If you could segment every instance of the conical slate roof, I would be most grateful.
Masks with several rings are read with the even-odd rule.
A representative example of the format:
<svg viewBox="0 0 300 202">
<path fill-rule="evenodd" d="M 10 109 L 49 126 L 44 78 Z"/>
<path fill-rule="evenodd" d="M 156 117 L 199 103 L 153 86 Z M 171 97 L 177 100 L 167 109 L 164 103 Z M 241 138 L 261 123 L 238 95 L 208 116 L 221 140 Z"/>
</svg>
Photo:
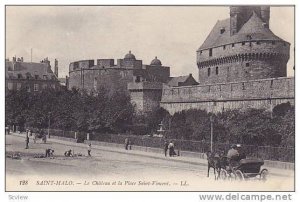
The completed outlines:
<svg viewBox="0 0 300 202">
<path fill-rule="evenodd" d="M 254 11 L 252 15 L 250 18 L 242 27 L 239 31 L 239 32 L 231 36 L 230 33 L 230 18 L 221 21 L 217 21 L 216 25 L 215 25 L 210 33 L 204 42 L 200 47 L 198 50 L 201 50 L 210 48 L 220 46 L 227 44 L 236 43 L 244 41 L 255 40 L 279 40 L 283 41 L 283 40 L 274 34 L 257 15 Z M 223 31 L 221 34 L 221 30 Z"/>
</svg>

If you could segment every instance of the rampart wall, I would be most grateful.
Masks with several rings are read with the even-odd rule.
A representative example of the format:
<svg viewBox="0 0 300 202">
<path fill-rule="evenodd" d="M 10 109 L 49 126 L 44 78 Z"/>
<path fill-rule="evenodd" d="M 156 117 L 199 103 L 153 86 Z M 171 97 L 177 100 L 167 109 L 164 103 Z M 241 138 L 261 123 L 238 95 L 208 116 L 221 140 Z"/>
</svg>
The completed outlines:
<svg viewBox="0 0 300 202">
<path fill-rule="evenodd" d="M 160 106 L 166 109 L 172 114 L 179 111 L 191 109 L 202 109 L 211 112 L 219 112 L 224 110 L 233 109 L 262 108 L 271 109 L 278 104 L 286 102 L 289 102 L 294 105 L 294 77 L 286 78 L 280 78 L 264 79 L 241 82 L 222 83 L 211 85 L 203 85 L 193 86 L 175 87 L 171 88 L 164 85 Z"/>
</svg>

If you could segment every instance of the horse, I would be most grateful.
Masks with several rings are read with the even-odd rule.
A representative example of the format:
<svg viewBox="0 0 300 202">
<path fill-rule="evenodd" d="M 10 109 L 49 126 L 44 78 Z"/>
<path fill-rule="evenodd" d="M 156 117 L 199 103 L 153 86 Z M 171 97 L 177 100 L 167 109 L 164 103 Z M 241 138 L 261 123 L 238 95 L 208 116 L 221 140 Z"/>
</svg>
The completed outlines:
<svg viewBox="0 0 300 202">
<path fill-rule="evenodd" d="M 226 169 L 227 160 L 224 153 L 222 151 L 221 153 L 208 151 L 209 152 L 206 152 L 208 163 L 208 168 L 207 177 L 209 177 L 209 173 L 211 167 L 212 168 L 214 169 L 215 180 L 219 179 L 220 175 L 221 168 L 222 169 Z M 216 174 L 217 171 L 217 176 Z"/>
</svg>

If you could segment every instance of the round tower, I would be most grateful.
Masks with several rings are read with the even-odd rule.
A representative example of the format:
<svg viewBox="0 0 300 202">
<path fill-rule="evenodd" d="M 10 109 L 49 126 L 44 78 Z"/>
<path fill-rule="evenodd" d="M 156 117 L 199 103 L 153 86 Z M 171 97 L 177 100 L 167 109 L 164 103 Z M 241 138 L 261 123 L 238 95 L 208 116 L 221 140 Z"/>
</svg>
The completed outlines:
<svg viewBox="0 0 300 202">
<path fill-rule="evenodd" d="M 252 12 L 249 19 L 239 28 L 239 23 L 242 22 L 243 16 L 241 13 L 244 10 L 233 5 L 230 9 L 230 19 L 219 21 L 217 23 L 205 41 L 197 51 L 197 64 L 199 71 L 199 84 L 209 84 L 235 82 L 271 78 L 286 77 L 287 73 L 287 63 L 289 59 L 289 54 L 290 44 L 277 36 L 266 26 L 269 17 L 269 7 L 258 8 L 263 12 L 259 13 L 257 7 L 252 8 L 246 7 L 247 11 L 252 10 Z"/>
</svg>

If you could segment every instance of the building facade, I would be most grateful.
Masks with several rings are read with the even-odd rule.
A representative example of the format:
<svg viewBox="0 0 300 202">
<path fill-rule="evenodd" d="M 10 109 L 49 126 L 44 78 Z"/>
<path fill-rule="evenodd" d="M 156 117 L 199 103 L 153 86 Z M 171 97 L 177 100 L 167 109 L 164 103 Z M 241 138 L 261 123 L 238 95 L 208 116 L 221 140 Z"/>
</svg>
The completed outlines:
<svg viewBox="0 0 300 202">
<path fill-rule="evenodd" d="M 170 74 L 170 67 L 162 66 L 161 62 L 156 58 L 152 61 L 150 65 L 144 65 L 141 60 L 137 60 L 130 50 L 129 53 L 125 55 L 123 59 L 117 59 L 116 65 L 114 59 L 96 59 L 96 65 L 94 60 L 86 60 L 78 61 L 70 63 L 69 68 L 69 89 L 73 88 L 84 89 L 88 91 L 96 91 L 102 88 L 109 90 L 111 92 L 119 90 L 123 90 L 127 91 L 127 87 L 128 83 L 135 82 L 161 82 L 163 83 L 168 81 Z"/>
<path fill-rule="evenodd" d="M 51 69 L 50 61 L 46 58 L 39 63 L 33 62 L 25 62 L 23 57 L 19 58 L 13 57 L 13 60 L 6 59 L 5 64 L 5 74 L 6 90 L 18 90 L 25 89 L 29 92 L 37 92 L 47 88 L 51 88 L 55 89 L 61 87 L 58 80 L 57 75 L 55 75 Z M 55 71 L 58 72 L 58 62 L 59 61 L 55 60 Z"/>
</svg>

